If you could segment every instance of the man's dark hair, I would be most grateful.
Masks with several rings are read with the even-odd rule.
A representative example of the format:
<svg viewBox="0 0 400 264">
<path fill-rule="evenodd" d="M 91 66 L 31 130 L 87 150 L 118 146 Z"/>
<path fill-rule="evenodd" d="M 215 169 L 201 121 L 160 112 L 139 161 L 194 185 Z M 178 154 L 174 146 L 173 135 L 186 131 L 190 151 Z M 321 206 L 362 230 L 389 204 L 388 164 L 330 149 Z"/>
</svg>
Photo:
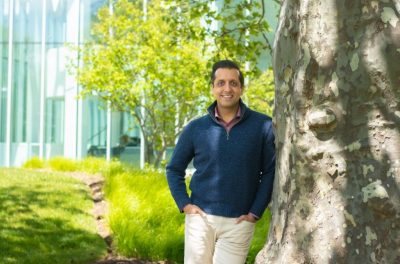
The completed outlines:
<svg viewBox="0 0 400 264">
<path fill-rule="evenodd" d="M 239 67 L 235 62 L 228 60 L 222 60 L 215 63 L 214 64 L 212 68 L 211 77 L 211 84 L 213 84 L 216 77 L 215 74 L 217 70 L 221 68 L 234 69 L 238 70 L 239 74 L 239 80 L 241 84 L 241 87 L 244 87 L 244 78 L 242 73 Z"/>
</svg>

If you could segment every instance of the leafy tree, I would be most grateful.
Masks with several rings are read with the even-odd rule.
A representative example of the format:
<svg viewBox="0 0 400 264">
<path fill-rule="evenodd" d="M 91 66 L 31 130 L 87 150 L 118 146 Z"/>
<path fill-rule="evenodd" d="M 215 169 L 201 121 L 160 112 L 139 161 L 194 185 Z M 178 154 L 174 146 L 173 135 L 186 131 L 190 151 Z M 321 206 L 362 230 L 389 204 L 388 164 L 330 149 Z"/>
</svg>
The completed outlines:
<svg viewBox="0 0 400 264">
<path fill-rule="evenodd" d="M 145 21 L 141 6 L 124 0 L 115 3 L 113 13 L 106 7 L 101 9 L 98 14 L 99 22 L 94 25 L 93 32 L 94 39 L 83 47 L 80 51 L 83 63 L 77 70 L 78 81 L 84 88 L 82 92 L 83 96 L 94 94 L 111 103 L 112 109 L 129 112 L 136 120 L 143 132 L 147 148 L 147 161 L 159 166 L 167 147 L 173 145 L 177 136 L 186 122 L 197 114 L 198 109 L 204 108 L 209 99 L 209 93 L 205 76 L 207 75 L 204 47 L 201 42 L 183 37 L 176 28 L 176 24 L 168 23 L 166 17 L 168 13 L 156 2 L 149 6 L 147 17 L 152 18 Z"/>
</svg>

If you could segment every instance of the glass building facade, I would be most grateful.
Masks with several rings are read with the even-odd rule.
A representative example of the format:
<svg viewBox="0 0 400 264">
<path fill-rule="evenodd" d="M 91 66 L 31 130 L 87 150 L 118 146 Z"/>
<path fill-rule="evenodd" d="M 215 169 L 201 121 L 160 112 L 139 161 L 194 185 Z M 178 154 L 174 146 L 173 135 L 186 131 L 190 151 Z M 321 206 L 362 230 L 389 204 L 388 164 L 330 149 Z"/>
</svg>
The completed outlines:
<svg viewBox="0 0 400 264">
<path fill-rule="evenodd" d="M 1 0 L 0 5 L 1 20 L 0 31 L 1 55 L 0 76 L 0 166 L 18 166 L 35 156 L 47 159 L 54 156 L 61 156 L 78 159 L 88 155 L 105 156 L 107 143 L 112 154 L 133 163 L 138 162 L 139 146 L 134 144 L 125 148 L 123 154 L 119 151 L 121 136 L 137 139 L 140 135 L 137 128 L 132 129 L 132 121 L 127 115 L 120 113 L 111 113 L 94 98 L 77 100 L 80 88 L 73 76 L 68 73 L 67 66 L 72 60 L 78 60 L 77 53 L 68 48 L 68 45 L 79 45 L 90 37 L 90 28 L 95 19 L 99 8 L 108 4 L 108 0 Z"/>
</svg>

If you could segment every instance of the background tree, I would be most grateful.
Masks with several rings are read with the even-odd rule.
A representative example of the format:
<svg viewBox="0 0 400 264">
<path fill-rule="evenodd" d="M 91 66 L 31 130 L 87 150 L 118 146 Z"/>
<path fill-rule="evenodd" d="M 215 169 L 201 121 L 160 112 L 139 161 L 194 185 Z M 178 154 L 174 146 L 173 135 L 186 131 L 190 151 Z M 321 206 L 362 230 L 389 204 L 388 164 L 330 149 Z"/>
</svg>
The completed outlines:
<svg viewBox="0 0 400 264">
<path fill-rule="evenodd" d="M 203 0 L 193 1 L 171 1 L 169 2 L 174 2 L 176 7 L 180 10 L 189 14 L 189 19 L 201 19 L 203 23 L 203 33 L 199 35 L 201 39 L 207 42 L 207 46 L 210 50 L 211 56 L 208 66 L 210 69 L 214 61 L 228 58 L 241 63 L 245 76 L 252 78 L 257 78 L 261 73 L 259 66 L 259 61 L 261 52 L 271 52 L 271 46 L 266 35 L 270 30 L 269 25 L 265 17 L 266 9 L 265 0 L 253 1 L 236 1 L 232 0 L 218 1 L 207 1 Z"/>
<path fill-rule="evenodd" d="M 250 79 L 248 86 L 245 89 L 245 98 L 247 103 L 249 107 L 257 111 L 268 114 L 268 115 L 272 116 L 274 99 L 275 93 L 274 78 L 272 69 L 268 69 L 261 74 L 258 78 Z"/>
<path fill-rule="evenodd" d="M 277 162 L 272 209 L 272 220 L 267 244 L 257 257 L 257 263 L 400 263 L 400 62 L 400 1 L 366 1 L 356 0 L 305 1 L 283 0 L 279 25 L 274 46 L 274 65 L 276 89 L 276 130 Z"/>
<path fill-rule="evenodd" d="M 78 81 L 84 88 L 81 95 L 96 95 L 105 101 L 109 101 L 114 110 L 128 112 L 134 117 L 143 133 L 147 149 L 146 161 L 158 166 L 165 154 L 166 148 L 173 145 L 176 137 L 181 131 L 185 123 L 196 115 L 198 110 L 204 108 L 209 99 L 209 92 L 204 88 L 208 85 L 205 76 L 209 73 L 206 69 L 206 55 L 203 44 L 195 39 L 191 39 L 179 32 L 179 23 L 171 23 L 167 20 L 168 10 L 162 7 L 157 1 L 153 1 L 148 7 L 148 15 L 149 19 L 145 20 L 141 5 L 121 0 L 114 4 L 112 14 L 107 6 L 103 8 L 98 13 L 99 21 L 93 27 L 93 32 L 94 39 L 80 50 L 83 63 L 77 70 Z M 196 21 L 190 22 L 199 25 Z"/>
<path fill-rule="evenodd" d="M 85 44 L 79 51 L 83 63 L 75 67 L 78 81 L 83 87 L 82 96 L 96 96 L 110 103 L 113 110 L 129 112 L 135 119 L 143 133 L 147 149 L 146 161 L 158 166 L 165 155 L 166 148 L 175 144 L 175 140 L 186 123 L 203 111 L 210 101 L 209 69 L 216 59 L 229 58 L 237 61 L 243 65 L 247 64 L 246 74 L 257 78 L 261 71 L 256 67 L 258 54 L 269 46 L 259 33 L 268 31 L 268 25 L 263 21 L 264 9 L 254 10 L 255 6 L 261 7 L 263 2 L 251 4 L 238 4 L 226 0 L 219 13 L 209 1 L 149 1 L 147 19 L 145 20 L 140 1 L 131 2 L 126 0 L 118 0 L 113 3 L 113 13 L 106 6 L 98 12 L 98 21 L 92 28 L 93 41 Z M 235 24 L 232 24 L 232 16 L 227 16 L 228 13 L 235 16 Z M 219 23 L 219 27 L 214 27 L 211 23 Z M 254 16 L 248 18 L 249 11 Z"/>
</svg>

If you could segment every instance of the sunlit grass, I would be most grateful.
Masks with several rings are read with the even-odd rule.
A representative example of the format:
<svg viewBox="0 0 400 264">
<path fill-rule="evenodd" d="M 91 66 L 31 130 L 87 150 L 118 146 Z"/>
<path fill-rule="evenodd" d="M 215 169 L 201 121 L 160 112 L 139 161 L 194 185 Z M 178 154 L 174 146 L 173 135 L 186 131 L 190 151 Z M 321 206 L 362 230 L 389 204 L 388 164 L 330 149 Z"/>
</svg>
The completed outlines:
<svg viewBox="0 0 400 264">
<path fill-rule="evenodd" d="M 84 184 L 74 179 L 54 173 L 38 172 L 20 169 L 0 169 L 0 257 L 1 263 L 39 263 L 44 264 L 49 263 L 88 263 L 106 254 L 106 244 L 96 232 L 96 227 L 94 219 L 90 213 L 93 203 Z"/>
<path fill-rule="evenodd" d="M 183 263 L 183 240 L 184 220 L 183 215 L 179 214 L 170 196 L 165 177 L 162 173 L 151 171 L 146 171 L 132 170 L 127 172 L 110 175 L 106 178 L 106 196 L 110 203 L 110 212 L 109 219 L 117 251 L 125 256 L 129 256 L 152 260 L 168 260 Z"/>
<path fill-rule="evenodd" d="M 88 157 L 84 159 L 80 160 L 75 160 L 63 157 L 56 156 L 46 161 L 39 158 L 35 157 L 25 162 L 22 166 L 23 168 L 32 169 L 45 169 L 53 171 L 66 172 L 85 172 L 92 175 L 97 174 L 105 175 L 110 174 L 115 174 L 131 168 L 128 164 L 124 164 L 117 160 L 113 160 L 108 162 L 103 158 L 93 157 Z"/>
<path fill-rule="evenodd" d="M 267 210 L 264 214 L 262 218 L 256 223 L 256 227 L 253 239 L 251 245 L 250 249 L 246 263 L 251 264 L 253 264 L 258 253 L 263 247 L 266 241 L 267 236 L 269 227 L 269 224 L 271 219 L 271 215 L 269 210 Z"/>
<path fill-rule="evenodd" d="M 99 174 L 104 174 L 107 169 L 115 163 L 109 163 L 103 158 L 92 157 L 88 157 L 84 159 L 79 161 L 75 161 L 78 165 L 80 171 L 83 171 L 90 174 L 96 174 L 101 173 Z"/>
<path fill-rule="evenodd" d="M 101 158 L 87 158 L 81 161 L 54 158 L 43 166 L 49 168 L 50 164 L 57 164 L 50 167 L 53 171 L 58 169 L 62 171 L 77 170 L 93 174 L 101 173 L 105 178 L 105 196 L 109 203 L 110 212 L 107 218 L 112 232 L 114 249 L 120 254 L 129 257 L 133 257 L 150 260 L 167 260 L 183 264 L 184 242 L 184 215 L 179 213 L 169 191 L 164 172 L 159 172 L 148 167 L 144 170 L 135 169 L 117 161 L 107 162 Z M 262 219 L 257 223 L 255 233 L 246 263 L 254 263 L 255 257 L 265 244 L 271 214 L 267 211 Z"/>
<path fill-rule="evenodd" d="M 78 162 L 75 161 L 67 158 L 61 157 L 53 157 L 55 158 L 51 158 L 47 163 L 49 168 L 50 167 L 53 170 L 58 171 L 62 171 L 66 172 L 77 171 L 79 168 Z"/>
<path fill-rule="evenodd" d="M 45 166 L 45 162 L 41 159 L 38 157 L 34 157 L 24 163 L 22 167 L 26 168 L 37 169 L 44 168 Z"/>
</svg>

